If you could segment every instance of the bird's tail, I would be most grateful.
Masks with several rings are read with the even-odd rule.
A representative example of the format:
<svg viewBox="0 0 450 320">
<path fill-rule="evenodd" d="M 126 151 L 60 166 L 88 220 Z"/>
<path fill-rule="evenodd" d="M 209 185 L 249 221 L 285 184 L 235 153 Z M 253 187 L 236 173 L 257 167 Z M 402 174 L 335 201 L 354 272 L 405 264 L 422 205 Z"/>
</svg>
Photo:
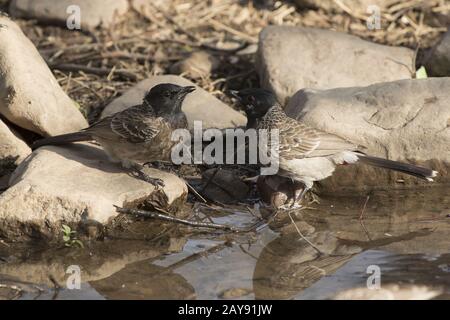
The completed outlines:
<svg viewBox="0 0 450 320">
<path fill-rule="evenodd" d="M 410 164 L 389 160 L 372 156 L 366 155 L 361 153 L 357 153 L 358 157 L 360 161 L 366 164 L 377 167 L 384 168 L 408 174 L 428 181 L 433 181 L 433 178 L 437 176 L 437 171 L 427 168 Z"/>
<path fill-rule="evenodd" d="M 49 145 L 60 145 L 74 142 L 83 141 L 87 141 L 92 140 L 92 136 L 89 134 L 85 132 L 74 132 L 76 133 L 71 133 L 59 135 L 42 139 L 36 141 L 31 145 L 32 150 L 34 150 L 42 146 Z"/>
</svg>

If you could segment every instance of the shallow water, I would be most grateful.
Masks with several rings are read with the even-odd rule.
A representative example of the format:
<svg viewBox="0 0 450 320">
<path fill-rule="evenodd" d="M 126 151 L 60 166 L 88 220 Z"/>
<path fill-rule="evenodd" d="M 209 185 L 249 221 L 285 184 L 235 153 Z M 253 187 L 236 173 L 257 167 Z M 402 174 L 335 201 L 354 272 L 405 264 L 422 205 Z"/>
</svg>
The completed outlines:
<svg viewBox="0 0 450 320">
<path fill-rule="evenodd" d="M 360 194 L 350 197 L 322 197 L 320 204 L 312 204 L 313 209 L 298 210 L 292 215 L 300 231 L 319 249 L 320 253 L 302 239 L 285 213 L 281 213 L 276 221 L 257 234 L 225 235 L 198 233 L 183 238 L 180 231 L 163 235 L 155 240 L 129 240 L 111 239 L 95 243 L 87 243 L 84 249 L 65 248 L 51 249 L 0 244 L 0 284 L 13 284 L 21 288 L 21 293 L 10 288 L 0 288 L 0 297 L 24 299 L 255 299 L 329 299 L 342 290 L 366 286 L 369 277 L 368 266 L 379 268 L 381 289 L 393 284 L 425 286 L 431 289 L 440 289 L 441 293 L 437 298 L 450 299 L 450 187 L 409 191 L 376 192 L 370 196 L 361 222 L 359 218 L 366 197 Z M 81 266 L 81 288 L 69 290 L 66 285 L 70 275 L 65 272 L 70 265 Z M 214 221 L 246 225 L 255 219 L 250 213 L 240 213 L 219 217 Z M 62 287 L 58 291 L 54 287 L 55 281 Z"/>
</svg>

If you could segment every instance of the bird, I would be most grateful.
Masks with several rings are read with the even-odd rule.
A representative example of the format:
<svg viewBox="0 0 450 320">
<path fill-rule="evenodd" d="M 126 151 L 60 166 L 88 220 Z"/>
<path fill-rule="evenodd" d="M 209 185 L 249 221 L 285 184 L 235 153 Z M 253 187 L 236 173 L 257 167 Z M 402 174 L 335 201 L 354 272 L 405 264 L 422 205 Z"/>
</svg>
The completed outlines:
<svg viewBox="0 0 450 320">
<path fill-rule="evenodd" d="M 177 143 L 171 140 L 172 131 L 180 128 L 187 129 L 187 122 L 186 115 L 181 111 L 182 104 L 186 96 L 195 90 L 195 86 L 181 86 L 169 83 L 162 83 L 151 88 L 145 95 L 141 104 L 133 106 L 104 118 L 94 123 L 89 127 L 77 132 L 59 135 L 38 140 L 31 146 L 33 150 L 46 145 L 63 145 L 69 143 L 94 140 L 100 144 L 112 162 L 121 163 L 123 167 L 137 173 L 141 178 L 157 187 L 163 187 L 165 183 L 160 179 L 151 178 L 143 172 L 143 164 L 155 162 L 170 162 L 171 152 L 172 147 Z"/>
<path fill-rule="evenodd" d="M 314 182 L 322 180 L 332 175 L 337 165 L 353 164 L 358 161 L 371 166 L 397 171 L 429 181 L 433 181 L 433 178 L 437 176 L 438 172 L 431 169 L 411 164 L 394 161 L 369 155 L 361 151 L 362 147 L 340 136 L 310 126 L 286 115 L 281 105 L 271 91 L 260 88 L 249 88 L 240 91 L 232 90 L 231 95 L 236 99 L 247 115 L 247 129 L 264 129 L 268 131 L 278 128 L 278 154 L 279 168 L 278 175 L 289 178 L 293 181 L 300 182 L 304 185 L 303 190 L 296 192 L 293 203 L 299 202 L 308 190 L 312 188 Z M 268 142 L 268 149 L 271 143 Z"/>
</svg>

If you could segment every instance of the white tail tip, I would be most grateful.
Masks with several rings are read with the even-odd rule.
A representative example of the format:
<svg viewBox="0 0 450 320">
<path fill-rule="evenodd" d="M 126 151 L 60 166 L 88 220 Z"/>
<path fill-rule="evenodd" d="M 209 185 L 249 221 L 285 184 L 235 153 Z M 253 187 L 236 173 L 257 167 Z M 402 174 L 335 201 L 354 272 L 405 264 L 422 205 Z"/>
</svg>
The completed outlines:
<svg viewBox="0 0 450 320">
<path fill-rule="evenodd" d="M 438 173 L 437 171 L 433 170 L 430 176 L 425 178 L 427 179 L 426 180 L 431 182 L 435 181 L 433 179 L 433 177 L 436 177 Z"/>
</svg>

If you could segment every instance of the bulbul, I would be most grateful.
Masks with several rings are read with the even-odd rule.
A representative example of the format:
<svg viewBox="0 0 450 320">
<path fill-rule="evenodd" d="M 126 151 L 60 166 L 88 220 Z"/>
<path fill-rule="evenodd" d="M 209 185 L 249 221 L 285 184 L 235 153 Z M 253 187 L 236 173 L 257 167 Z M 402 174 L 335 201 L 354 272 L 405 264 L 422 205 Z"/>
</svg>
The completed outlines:
<svg viewBox="0 0 450 320">
<path fill-rule="evenodd" d="M 373 166 L 398 171 L 429 181 L 433 181 L 433 177 L 437 176 L 437 171 L 422 167 L 376 157 L 368 155 L 359 150 L 359 146 L 337 135 L 314 128 L 287 116 L 275 97 L 270 91 L 258 88 L 253 88 L 240 91 L 231 91 L 232 95 L 239 100 L 248 118 L 247 128 L 264 129 L 269 130 L 279 129 L 279 171 L 278 175 L 290 178 L 295 181 L 300 181 L 305 187 L 300 194 L 296 195 L 295 202 L 301 199 L 307 191 L 312 187 L 314 182 L 322 180 L 332 175 L 337 165 L 352 164 L 358 161 Z"/>
<path fill-rule="evenodd" d="M 187 94 L 195 90 L 193 86 L 184 87 L 168 83 L 155 85 L 145 96 L 142 104 L 134 106 L 104 118 L 93 124 L 89 127 L 78 132 L 60 135 L 39 140 L 32 145 L 33 150 L 45 145 L 60 145 L 74 142 L 95 140 L 100 144 L 113 162 L 120 162 L 126 168 L 137 170 L 143 179 L 157 186 L 163 186 L 162 180 L 149 177 L 142 172 L 142 163 L 148 163 L 158 161 L 170 161 L 171 151 L 176 142 L 171 141 L 171 134 L 174 129 L 187 127 L 186 115 L 181 111 L 183 101 Z"/>
</svg>

